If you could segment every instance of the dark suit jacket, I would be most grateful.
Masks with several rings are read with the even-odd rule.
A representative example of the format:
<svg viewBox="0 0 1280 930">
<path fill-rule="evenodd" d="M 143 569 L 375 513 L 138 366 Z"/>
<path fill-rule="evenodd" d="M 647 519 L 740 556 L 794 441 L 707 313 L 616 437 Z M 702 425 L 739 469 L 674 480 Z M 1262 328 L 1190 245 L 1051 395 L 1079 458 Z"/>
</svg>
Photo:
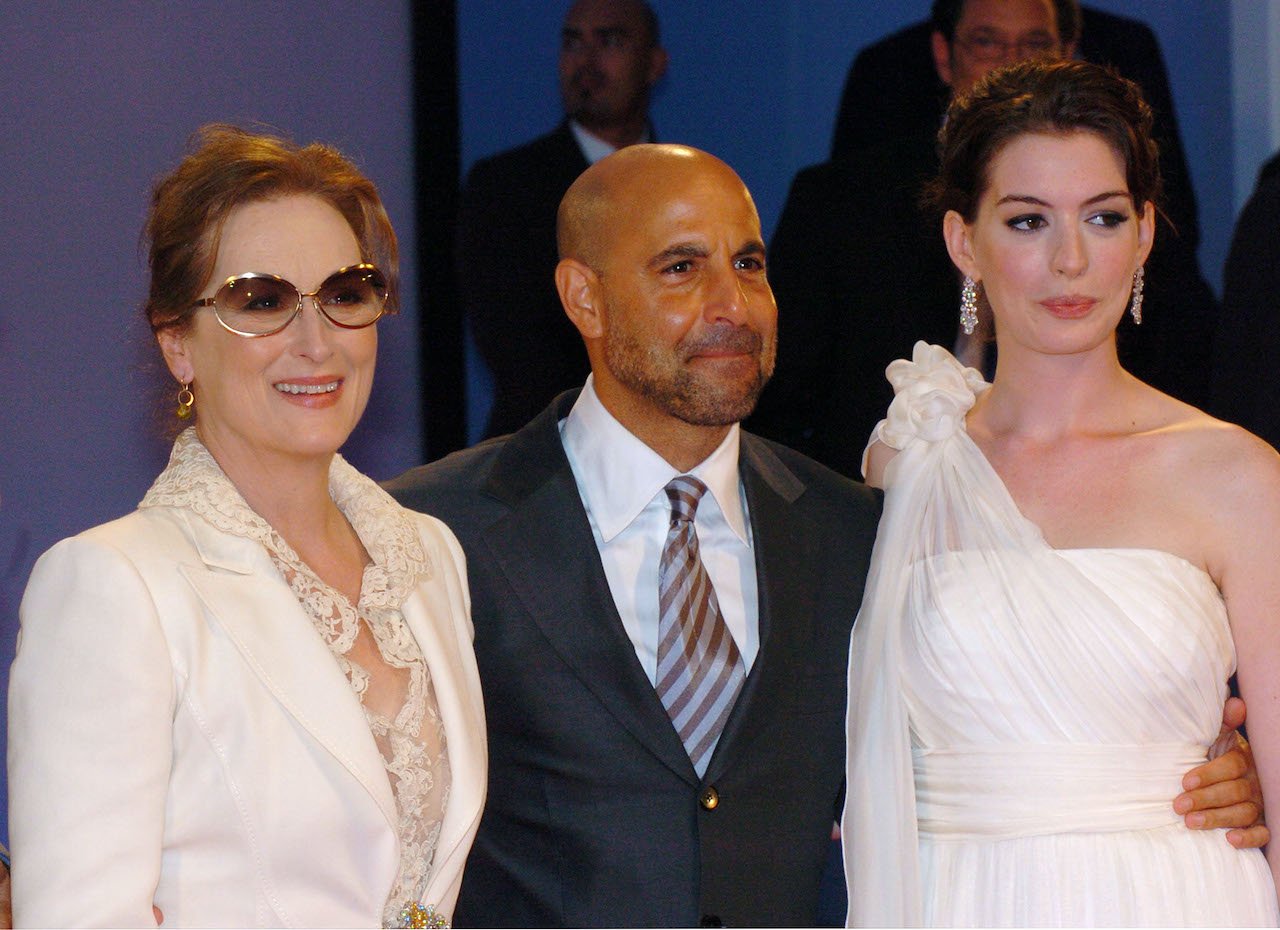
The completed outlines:
<svg viewBox="0 0 1280 930">
<path fill-rule="evenodd" d="M 445 519 L 467 554 L 477 654 L 488 716 L 490 771 L 488 800 L 455 915 L 458 926 L 588 926 L 813 925 L 832 821 L 839 807 L 844 773 L 845 683 L 849 632 L 859 604 L 880 505 L 876 494 L 789 450 L 744 433 L 739 463 L 748 501 L 759 582 L 761 648 L 706 772 L 699 780 L 621 624 L 557 427 L 575 399 L 566 393 L 520 433 L 478 446 L 401 476 L 387 487 L 401 503 Z"/>
<path fill-rule="evenodd" d="M 897 32 L 859 51 L 848 73 L 833 138 L 832 159 L 842 160 L 858 147 L 873 146 L 893 137 L 930 135 L 937 130 L 950 97 L 949 88 L 938 79 L 930 48 L 931 23 L 925 20 Z M 1140 21 L 1083 6 L 1081 39 L 1076 53 L 1085 60 L 1115 67 L 1119 73 L 1139 84 L 1155 115 L 1155 134 L 1161 148 L 1161 167 L 1165 183 L 1167 212 L 1191 253 L 1198 247 L 1199 235 L 1197 209 L 1178 129 L 1165 64 L 1153 30 Z"/>
<path fill-rule="evenodd" d="M 558 259 L 555 230 L 558 205 L 569 186 L 588 165 L 566 121 L 550 133 L 521 146 L 476 162 L 468 174 L 460 204 L 458 254 L 459 295 L 475 341 L 494 378 L 494 398 L 486 436 L 505 434 L 523 426 L 560 392 L 581 385 L 590 369 L 582 340 L 562 309 L 552 277 Z"/>
<path fill-rule="evenodd" d="M 1255 191 L 1239 216 L 1225 267 L 1223 308 L 1214 342 L 1215 361 L 1213 389 L 1215 415 L 1240 424 L 1280 449 L 1280 290 L 1280 155 L 1276 155 L 1261 169 Z"/>
</svg>

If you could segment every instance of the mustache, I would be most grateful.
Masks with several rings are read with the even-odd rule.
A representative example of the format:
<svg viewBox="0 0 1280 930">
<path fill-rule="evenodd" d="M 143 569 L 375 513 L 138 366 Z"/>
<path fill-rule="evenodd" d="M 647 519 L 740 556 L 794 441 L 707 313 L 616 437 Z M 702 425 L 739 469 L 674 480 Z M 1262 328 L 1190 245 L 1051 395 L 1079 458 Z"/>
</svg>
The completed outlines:
<svg viewBox="0 0 1280 930">
<path fill-rule="evenodd" d="M 683 354 L 687 357 L 707 351 L 721 351 L 745 354 L 757 354 L 763 349 L 763 337 L 754 329 L 744 324 L 727 328 L 714 329 L 696 338 L 682 344 Z"/>
</svg>

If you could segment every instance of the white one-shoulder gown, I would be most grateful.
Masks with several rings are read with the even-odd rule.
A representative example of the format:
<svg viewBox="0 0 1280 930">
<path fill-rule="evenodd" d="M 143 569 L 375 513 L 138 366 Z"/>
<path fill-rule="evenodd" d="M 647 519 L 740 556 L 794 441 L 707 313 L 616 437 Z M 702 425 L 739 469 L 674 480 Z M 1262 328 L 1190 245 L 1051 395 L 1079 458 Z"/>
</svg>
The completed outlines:
<svg viewBox="0 0 1280 930">
<path fill-rule="evenodd" d="M 1018 511 L 1005 486 L 964 430 L 964 416 L 986 384 L 943 349 L 919 343 L 912 358 L 888 369 L 897 395 L 875 437 L 900 451 L 887 469 L 885 509 L 851 655 L 848 798 L 843 827 L 851 925 L 1016 926 L 1272 925 L 1279 919 L 1271 874 L 1260 851 L 1233 849 L 1220 831 L 1190 832 L 1170 807 L 1185 772 L 1202 761 L 1217 733 L 1235 656 L 1222 597 L 1206 573 L 1172 554 L 1148 549 L 1054 550 Z"/>
</svg>

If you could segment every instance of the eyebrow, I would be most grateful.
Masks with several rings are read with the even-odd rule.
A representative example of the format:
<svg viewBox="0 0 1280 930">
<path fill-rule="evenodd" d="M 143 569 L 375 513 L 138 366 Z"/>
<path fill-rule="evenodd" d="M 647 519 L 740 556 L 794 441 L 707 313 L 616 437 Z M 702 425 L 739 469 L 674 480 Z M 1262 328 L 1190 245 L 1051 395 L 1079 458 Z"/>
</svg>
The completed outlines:
<svg viewBox="0 0 1280 930">
<path fill-rule="evenodd" d="M 1023 203 L 1047 207 L 1053 206 L 1043 199 L 1030 195 L 1010 194 L 998 199 L 996 207 L 1007 203 Z M 1129 199 L 1131 195 L 1126 191 L 1117 190 L 1100 193 L 1083 202 L 1085 206 L 1091 205 L 1118 197 Z"/>
<path fill-rule="evenodd" d="M 665 249 L 653 256 L 649 262 L 650 266 L 661 266 L 674 260 L 706 257 L 711 253 L 705 246 L 693 243 L 679 243 Z M 734 259 L 747 255 L 754 255 L 763 256 L 766 248 L 761 240 L 749 240 L 738 248 L 733 254 Z"/>
<path fill-rule="evenodd" d="M 566 26 L 562 28 L 561 34 L 562 38 L 581 38 L 589 33 L 597 39 L 603 39 L 611 36 L 628 37 L 632 35 L 632 30 L 626 26 L 619 25 L 594 28 L 589 30 L 576 26 Z"/>
</svg>

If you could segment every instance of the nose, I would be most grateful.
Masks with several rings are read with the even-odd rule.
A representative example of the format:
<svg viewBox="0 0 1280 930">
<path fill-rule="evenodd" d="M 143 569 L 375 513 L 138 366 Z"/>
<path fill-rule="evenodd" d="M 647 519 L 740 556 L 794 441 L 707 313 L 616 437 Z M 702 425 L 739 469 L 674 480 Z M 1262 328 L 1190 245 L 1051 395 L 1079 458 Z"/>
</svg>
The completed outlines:
<svg viewBox="0 0 1280 930">
<path fill-rule="evenodd" d="M 331 340 L 335 327 L 322 313 L 314 295 L 303 296 L 303 309 L 286 331 L 293 335 L 295 352 L 315 361 L 323 361 L 332 354 Z"/>
<path fill-rule="evenodd" d="M 722 321 L 738 325 L 742 323 L 748 310 L 749 300 L 747 291 L 736 269 L 731 264 L 716 274 L 706 304 L 706 314 L 709 322 L 718 322 Z"/>
<path fill-rule="evenodd" d="M 1069 277 L 1077 277 L 1087 268 L 1088 262 L 1087 248 L 1085 243 L 1083 231 L 1073 224 L 1069 224 L 1062 232 L 1056 243 L 1053 258 L 1053 272 Z"/>
</svg>

